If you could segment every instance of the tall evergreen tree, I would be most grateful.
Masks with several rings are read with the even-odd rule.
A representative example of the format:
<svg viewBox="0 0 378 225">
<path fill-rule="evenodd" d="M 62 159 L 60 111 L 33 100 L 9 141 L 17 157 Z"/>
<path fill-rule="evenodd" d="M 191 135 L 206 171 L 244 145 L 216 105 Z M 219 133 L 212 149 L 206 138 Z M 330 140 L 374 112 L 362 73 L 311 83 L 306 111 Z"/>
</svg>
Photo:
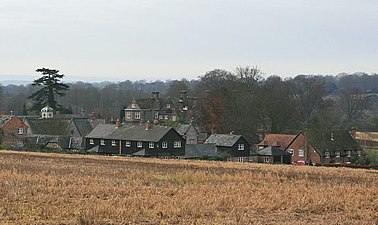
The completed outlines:
<svg viewBox="0 0 378 225">
<path fill-rule="evenodd" d="M 59 70 L 46 68 L 36 69 L 36 72 L 42 73 L 42 77 L 39 78 L 33 81 L 32 86 L 42 86 L 42 88 L 37 91 L 28 98 L 34 100 L 34 103 L 31 109 L 33 111 L 38 111 L 42 108 L 47 105 L 56 110 L 61 110 L 62 106 L 57 102 L 56 97 L 59 96 L 63 96 L 67 93 L 64 93 L 69 90 L 69 86 L 61 82 L 64 76 L 63 74 L 59 74 Z"/>
</svg>

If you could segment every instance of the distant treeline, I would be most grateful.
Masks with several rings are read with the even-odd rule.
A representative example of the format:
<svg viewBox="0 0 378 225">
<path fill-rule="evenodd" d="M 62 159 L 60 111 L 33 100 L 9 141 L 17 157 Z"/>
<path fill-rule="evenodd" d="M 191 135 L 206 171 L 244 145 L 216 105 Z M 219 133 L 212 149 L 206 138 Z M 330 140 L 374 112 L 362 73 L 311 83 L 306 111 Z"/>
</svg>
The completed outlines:
<svg viewBox="0 0 378 225">
<path fill-rule="evenodd" d="M 292 132 L 303 129 L 347 129 L 354 126 L 361 130 L 378 131 L 378 74 L 371 74 L 361 73 L 332 75 L 300 75 L 284 79 L 277 76 L 264 77 L 263 73 L 256 67 L 241 67 L 231 71 L 217 69 L 208 72 L 195 80 L 145 81 L 133 81 L 93 83 L 78 82 L 74 83 L 69 83 L 70 89 L 66 96 L 62 97 L 57 101 L 65 107 L 64 113 L 79 113 L 92 114 L 99 118 L 111 119 L 120 118 L 123 110 L 133 98 L 149 97 L 152 91 L 159 91 L 162 97 L 171 96 L 179 96 L 181 90 L 186 90 L 188 95 L 201 97 L 207 93 L 208 97 L 197 110 L 200 116 L 194 121 L 203 128 L 209 130 L 226 133 L 231 132 L 244 134 L 252 141 L 256 141 L 265 130 L 273 132 Z M 31 101 L 27 98 L 39 87 L 28 85 L 9 85 L 0 87 L 0 111 L 7 114 L 11 112 L 16 115 L 36 114 L 38 112 L 30 112 Z"/>
</svg>

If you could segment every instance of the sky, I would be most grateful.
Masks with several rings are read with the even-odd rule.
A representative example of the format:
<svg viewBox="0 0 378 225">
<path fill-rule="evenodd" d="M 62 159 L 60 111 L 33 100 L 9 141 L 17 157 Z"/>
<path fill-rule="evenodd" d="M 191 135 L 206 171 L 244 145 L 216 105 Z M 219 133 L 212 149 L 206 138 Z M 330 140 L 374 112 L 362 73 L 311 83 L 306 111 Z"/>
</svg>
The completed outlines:
<svg viewBox="0 0 378 225">
<path fill-rule="evenodd" d="M 67 80 L 93 81 L 105 81 L 140 80 L 195 79 L 213 69 L 224 69 L 232 71 L 239 66 L 256 66 L 267 75 L 294 76 L 298 74 L 331 74 L 361 72 L 378 73 L 378 0 L 372 0 L 196 0 L 29 0 L 0 0 L 0 81 L 22 79 L 33 80 L 40 76 L 35 70 L 42 67 L 58 69 L 65 75 Z"/>
</svg>

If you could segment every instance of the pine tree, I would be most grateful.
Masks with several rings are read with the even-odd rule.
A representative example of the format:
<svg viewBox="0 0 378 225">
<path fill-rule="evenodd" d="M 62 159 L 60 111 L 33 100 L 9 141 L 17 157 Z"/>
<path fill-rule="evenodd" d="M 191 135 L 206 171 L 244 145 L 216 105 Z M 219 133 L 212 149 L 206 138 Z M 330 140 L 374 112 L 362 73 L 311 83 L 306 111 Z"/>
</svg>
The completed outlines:
<svg viewBox="0 0 378 225">
<path fill-rule="evenodd" d="M 59 74 L 59 70 L 53 69 L 43 68 L 41 69 L 37 69 L 36 72 L 42 73 L 42 77 L 39 78 L 33 81 L 32 86 L 43 86 L 39 90 L 32 94 L 29 98 L 30 99 L 34 100 L 34 104 L 31 108 L 32 111 L 38 111 L 42 108 L 48 105 L 55 110 L 61 110 L 62 106 L 56 101 L 56 96 L 63 96 L 67 93 L 64 93 L 69 90 L 69 86 L 59 81 L 65 76 L 63 74 Z"/>
</svg>

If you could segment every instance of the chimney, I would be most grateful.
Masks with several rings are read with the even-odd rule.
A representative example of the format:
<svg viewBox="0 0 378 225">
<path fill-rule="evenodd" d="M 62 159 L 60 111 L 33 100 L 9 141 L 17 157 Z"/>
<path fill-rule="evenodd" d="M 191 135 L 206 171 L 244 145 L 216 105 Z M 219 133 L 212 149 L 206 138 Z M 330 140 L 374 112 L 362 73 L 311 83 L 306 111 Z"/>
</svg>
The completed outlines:
<svg viewBox="0 0 378 225">
<path fill-rule="evenodd" d="M 154 99 L 158 99 L 159 97 L 159 92 L 157 91 L 153 91 L 152 94 L 152 98 Z"/>
<path fill-rule="evenodd" d="M 145 124 L 145 129 L 146 131 L 152 128 L 153 124 L 149 121 L 148 120 Z"/>
<path fill-rule="evenodd" d="M 356 136 L 357 128 L 356 127 L 352 127 L 350 130 L 350 133 L 354 140 L 355 138 L 356 140 Z"/>
<path fill-rule="evenodd" d="M 115 125 L 116 123 L 116 128 L 119 128 L 121 125 L 121 123 L 119 119 L 117 119 Z"/>
<path fill-rule="evenodd" d="M 187 98 L 187 91 L 186 90 L 182 90 L 180 93 L 180 98 L 184 100 Z"/>
</svg>

